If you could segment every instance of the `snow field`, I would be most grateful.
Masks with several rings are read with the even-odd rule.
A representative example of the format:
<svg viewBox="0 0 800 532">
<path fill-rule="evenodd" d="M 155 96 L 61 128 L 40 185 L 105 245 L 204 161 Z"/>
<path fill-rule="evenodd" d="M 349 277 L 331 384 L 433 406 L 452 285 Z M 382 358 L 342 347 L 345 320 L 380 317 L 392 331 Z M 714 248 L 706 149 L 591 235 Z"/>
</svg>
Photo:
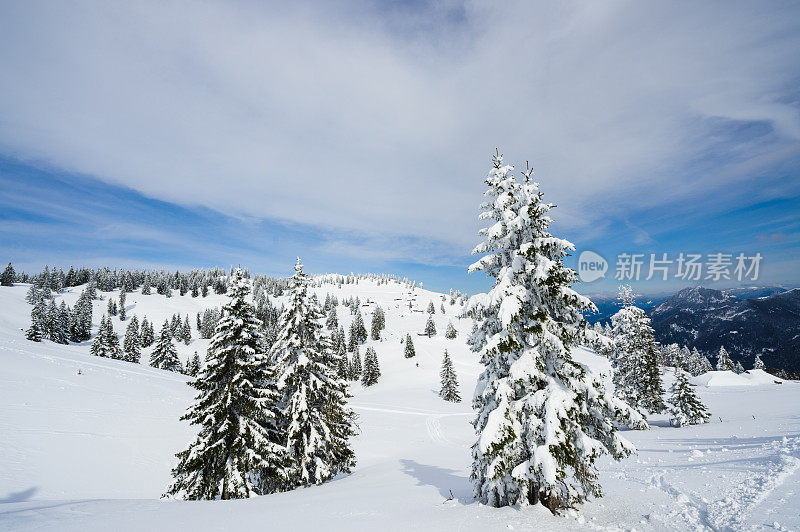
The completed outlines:
<svg viewBox="0 0 800 532">
<path fill-rule="evenodd" d="M 170 482 L 174 455 L 194 437 L 195 429 L 178 420 L 194 394 L 184 376 L 139 365 L 89 356 L 89 343 L 65 346 L 24 340 L 31 307 L 23 301 L 27 287 L 0 288 L 0 474 L 0 530 L 128 530 L 180 528 L 199 530 L 248 529 L 421 530 L 726 530 L 800 530 L 800 385 L 792 382 L 776 385 L 754 377 L 748 385 L 698 386 L 698 393 L 713 414 L 709 424 L 678 428 L 668 427 L 667 416 L 653 416 L 650 431 L 625 431 L 623 435 L 636 445 L 640 453 L 622 462 L 603 460 L 599 466 L 605 497 L 591 501 L 563 517 L 552 517 L 545 508 L 489 508 L 473 502 L 469 475 L 474 437 L 470 399 L 481 366 L 464 342 L 472 321 L 455 319 L 461 308 L 445 303 L 446 315 L 440 314 L 441 294 L 393 283 L 382 285 L 363 279 L 357 284 L 314 288 L 321 302 L 328 291 L 339 297 L 338 318 L 347 331 L 353 316 L 341 303 L 352 295 L 381 304 L 387 316 L 382 342 L 367 341 L 377 350 L 382 376 L 378 384 L 366 389 L 353 382 L 350 404 L 359 415 L 360 434 L 353 441 L 358 461 L 353 473 L 325 485 L 241 501 L 182 502 L 158 499 Z M 194 339 L 190 345 L 177 344 L 182 361 L 196 350 L 203 356 L 208 341 L 196 339 L 195 314 L 208 307 L 220 306 L 227 298 L 211 294 L 206 298 L 147 296 L 128 294 L 127 312 L 153 321 L 157 330 L 174 313 L 189 314 Z M 443 349 L 449 350 L 458 375 L 463 403 L 447 403 L 437 396 Z M 578 350 L 574 357 L 597 373 L 610 374 L 608 361 L 587 350 Z M 428 316 L 424 309 L 434 300 L 437 337 L 419 337 Z M 400 338 L 411 332 L 418 356 L 405 360 Z M 460 334 L 451 341 L 442 336 L 450 319 Z M 105 301 L 95 301 L 94 326 L 105 311 Z M 80 291 L 74 288 L 62 295 L 70 306 Z M 361 308 L 368 329 L 373 303 Z M 114 317 L 114 330 L 122 337 L 125 327 Z M 664 387 L 669 390 L 671 372 L 664 373 Z M 149 359 L 150 349 L 143 349 L 142 361 Z"/>
</svg>

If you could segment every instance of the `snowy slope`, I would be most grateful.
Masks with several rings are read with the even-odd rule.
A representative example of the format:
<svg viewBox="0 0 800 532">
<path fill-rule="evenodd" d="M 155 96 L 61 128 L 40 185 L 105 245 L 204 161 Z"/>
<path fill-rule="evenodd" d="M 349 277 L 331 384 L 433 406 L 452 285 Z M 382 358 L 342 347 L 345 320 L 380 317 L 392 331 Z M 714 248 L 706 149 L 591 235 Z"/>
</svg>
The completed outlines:
<svg viewBox="0 0 800 532">
<path fill-rule="evenodd" d="M 340 301 L 352 295 L 379 303 L 385 309 L 387 329 L 381 342 L 374 342 L 383 376 L 370 390 L 353 383 L 351 404 L 358 413 L 361 433 L 353 443 L 359 462 L 353 473 L 326 485 L 242 501 L 187 502 L 158 500 L 169 483 L 175 452 L 182 450 L 194 434 L 193 428 L 178 420 L 193 395 L 183 376 L 139 365 L 88 356 L 89 344 L 65 346 L 25 341 L 21 328 L 28 327 L 30 307 L 23 301 L 27 287 L 0 288 L 0 471 L 0 529 L 87 530 L 194 529 L 198 530 L 291 529 L 409 530 L 523 530 L 626 529 L 649 530 L 800 529 L 800 384 L 788 382 L 777 386 L 755 379 L 746 386 L 702 386 L 697 389 L 714 414 L 712 424 L 677 429 L 669 427 L 664 417 L 654 417 L 651 431 L 627 431 L 640 453 L 620 463 L 605 460 L 599 465 L 605 497 L 582 506 L 577 513 L 555 518 L 542 508 L 489 508 L 473 503 L 468 478 L 473 435 L 469 399 L 481 366 L 463 342 L 472 322 L 454 318 L 460 309 L 446 303 L 447 316 L 440 314 L 440 294 L 392 283 L 383 286 L 362 279 L 359 284 L 316 288 L 322 301 L 327 291 L 336 294 Z M 134 292 L 128 296 L 128 315 L 146 315 L 158 326 L 174 313 L 189 314 L 195 338 L 194 315 L 205 308 L 221 305 L 225 297 L 212 295 L 207 298 L 144 296 Z M 451 353 L 465 400 L 459 404 L 444 403 L 437 395 L 443 349 Z M 430 339 L 414 334 L 423 330 L 430 300 L 435 301 L 438 336 Z M 582 349 L 575 356 L 598 373 L 609 373 L 607 360 Z M 400 339 L 411 331 L 418 356 L 405 360 Z M 196 339 L 188 346 L 178 346 L 182 361 L 196 349 L 202 354 L 208 342 Z M 459 331 L 457 340 L 445 340 L 443 333 L 450 319 Z M 339 321 L 347 328 L 352 318 L 348 309 L 339 305 Z M 105 300 L 95 306 L 95 326 L 104 310 Z M 72 305 L 80 290 L 62 295 Z M 121 336 L 124 327 L 115 317 L 114 328 Z M 361 308 L 366 319 L 371 307 Z"/>
</svg>

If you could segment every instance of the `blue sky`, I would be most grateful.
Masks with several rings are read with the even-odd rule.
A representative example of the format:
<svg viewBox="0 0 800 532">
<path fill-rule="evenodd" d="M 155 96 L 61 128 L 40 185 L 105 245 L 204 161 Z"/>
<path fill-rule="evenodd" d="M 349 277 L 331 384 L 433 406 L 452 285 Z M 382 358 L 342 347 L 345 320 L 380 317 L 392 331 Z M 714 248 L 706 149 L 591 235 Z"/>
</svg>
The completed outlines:
<svg viewBox="0 0 800 532">
<path fill-rule="evenodd" d="M 485 290 L 485 277 L 465 274 L 478 226 L 476 215 L 491 154 L 498 145 L 512 165 L 532 162 L 547 199 L 556 203 L 554 233 L 614 261 L 618 253 L 762 253 L 761 283 L 800 284 L 800 63 L 800 10 L 795 3 L 666 3 L 658 5 L 633 2 L 537 4 L 528 3 L 414 2 L 387 9 L 383 3 L 354 1 L 317 4 L 151 2 L 115 5 L 0 2 L 0 229 L 0 253 L 28 271 L 49 264 L 188 268 L 242 263 L 261 273 L 286 275 L 298 254 L 312 272 L 378 271 L 408 276 L 436 289 Z M 637 291 L 653 294 L 688 284 L 673 280 L 637 284 Z M 617 285 L 610 277 L 581 287 L 584 292 L 609 292 Z"/>
</svg>

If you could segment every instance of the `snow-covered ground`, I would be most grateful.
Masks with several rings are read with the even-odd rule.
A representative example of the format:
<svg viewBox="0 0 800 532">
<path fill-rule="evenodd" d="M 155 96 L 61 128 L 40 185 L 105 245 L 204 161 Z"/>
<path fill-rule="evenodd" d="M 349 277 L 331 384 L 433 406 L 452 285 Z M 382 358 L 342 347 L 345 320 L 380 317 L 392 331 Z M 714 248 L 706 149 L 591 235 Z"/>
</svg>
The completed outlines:
<svg viewBox="0 0 800 532">
<path fill-rule="evenodd" d="M 445 303 L 446 315 L 440 313 L 440 294 L 392 283 L 381 285 L 363 280 L 358 284 L 315 288 L 322 301 L 327 291 L 343 300 L 353 294 L 378 303 L 385 309 L 387 329 L 381 342 L 367 342 L 376 348 L 383 376 L 377 385 L 367 390 L 353 383 L 351 404 L 359 415 L 360 435 L 353 441 L 359 462 L 353 473 L 321 486 L 247 500 L 196 502 L 159 500 L 169 483 L 175 454 L 192 439 L 195 429 L 178 420 L 194 394 L 184 376 L 139 365 L 89 356 L 89 343 L 66 346 L 25 341 L 22 329 L 28 327 L 30 307 L 23 301 L 27 287 L 0 288 L 0 529 L 81 530 L 418 530 L 576 530 L 683 530 L 800 529 L 800 384 L 788 382 L 778 385 L 765 373 L 738 381 L 731 375 L 712 373 L 695 380 L 700 395 L 714 415 L 710 424 L 680 428 L 669 427 L 665 417 L 653 417 L 651 430 L 625 432 L 640 453 L 622 462 L 601 461 L 600 468 L 605 497 L 590 502 L 564 517 L 555 517 L 543 508 L 489 508 L 473 502 L 469 480 L 470 446 L 474 440 L 470 399 L 480 366 L 463 341 L 472 322 L 455 318 L 459 308 Z M 195 313 L 225 302 L 224 295 L 205 298 L 132 294 L 128 294 L 128 315 L 146 316 L 158 327 L 174 313 L 189 314 L 195 338 Z M 450 352 L 460 381 L 463 403 L 446 403 L 437 396 L 443 349 Z M 438 336 L 430 339 L 414 334 L 423 330 L 430 300 L 435 301 Z M 607 360 L 582 349 L 575 356 L 598 373 L 609 373 Z M 411 331 L 418 356 L 405 360 L 399 339 Z M 203 354 L 208 341 L 195 340 L 178 348 L 183 361 L 196 350 Z M 459 338 L 449 341 L 442 336 L 450 319 L 459 331 Z M 339 305 L 339 317 L 346 329 L 352 318 L 347 308 Z M 94 321 L 96 326 L 107 302 L 95 301 Z M 58 296 L 73 305 L 79 292 L 78 288 Z M 115 330 L 122 336 L 125 327 L 114 317 Z M 361 308 L 367 322 L 371 307 Z"/>
</svg>

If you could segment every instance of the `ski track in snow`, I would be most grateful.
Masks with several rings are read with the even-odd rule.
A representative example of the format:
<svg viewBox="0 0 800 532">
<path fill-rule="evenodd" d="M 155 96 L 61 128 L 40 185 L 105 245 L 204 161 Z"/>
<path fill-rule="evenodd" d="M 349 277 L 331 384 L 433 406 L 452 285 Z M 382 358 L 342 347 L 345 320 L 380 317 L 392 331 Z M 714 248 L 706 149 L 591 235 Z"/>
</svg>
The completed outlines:
<svg viewBox="0 0 800 532">
<path fill-rule="evenodd" d="M 774 509 L 768 510 L 760 521 L 754 514 L 762 503 L 768 499 L 774 491 L 784 485 L 786 481 L 800 470 L 800 436 L 784 437 L 778 441 L 771 441 L 759 446 L 758 453 L 767 455 L 760 461 L 764 464 L 761 471 L 748 470 L 742 473 L 743 478 L 716 500 L 708 503 L 701 499 L 677 488 L 668 482 L 663 474 L 653 475 L 650 480 L 650 485 L 659 488 L 670 496 L 678 507 L 665 515 L 660 516 L 666 524 L 678 517 L 684 519 L 688 525 L 697 530 L 725 531 L 730 530 L 760 530 L 767 526 L 769 514 L 773 513 Z M 775 522 L 770 522 L 768 526 L 774 528 Z M 779 506 L 787 501 L 778 501 Z"/>
</svg>

